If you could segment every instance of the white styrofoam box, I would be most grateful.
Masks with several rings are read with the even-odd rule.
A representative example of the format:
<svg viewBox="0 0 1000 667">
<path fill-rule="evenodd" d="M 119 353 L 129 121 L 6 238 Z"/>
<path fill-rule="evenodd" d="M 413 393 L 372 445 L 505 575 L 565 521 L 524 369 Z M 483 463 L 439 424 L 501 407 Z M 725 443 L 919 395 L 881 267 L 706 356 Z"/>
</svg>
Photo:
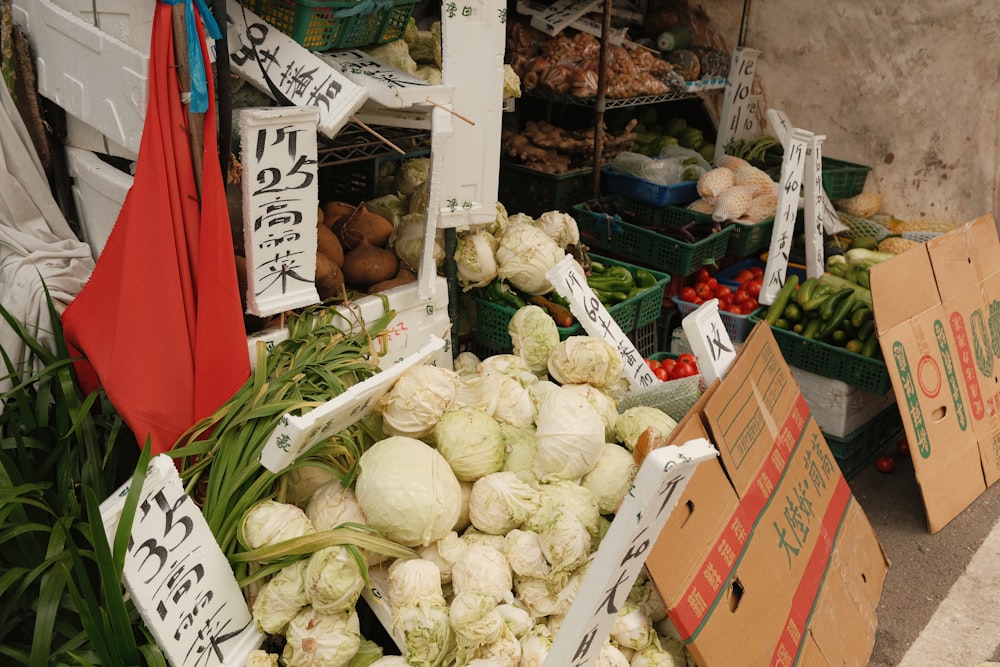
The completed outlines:
<svg viewBox="0 0 1000 667">
<path fill-rule="evenodd" d="M 92 151 L 66 146 L 69 176 L 74 180 L 71 187 L 84 241 L 90 244 L 95 259 L 99 256 L 118 217 L 127 193 L 133 182 L 133 177 L 98 158 Z"/>
<path fill-rule="evenodd" d="M 13 0 L 13 18 L 28 34 L 35 57 L 39 93 L 63 108 L 66 112 L 96 129 L 111 140 L 134 153 L 138 152 L 147 104 L 149 58 L 147 54 L 117 39 L 66 9 L 48 0 Z"/>
<path fill-rule="evenodd" d="M 149 50 L 154 12 L 156 3 L 151 1 L 133 0 L 52 0 L 55 4 L 67 10 L 123 43 L 146 54 Z"/>
<path fill-rule="evenodd" d="M 428 298 L 420 298 L 417 282 L 389 289 L 382 293 L 388 300 L 388 308 L 395 311 L 395 316 L 386 328 L 387 348 L 379 365 L 384 369 L 417 352 L 428 341 L 431 334 L 449 341 L 451 324 L 448 312 L 447 282 L 444 277 L 436 276 L 433 285 L 433 294 Z M 336 307 L 344 316 L 334 321 L 334 325 L 345 331 L 356 326 L 359 318 L 365 323 L 372 322 L 384 315 L 386 306 L 380 296 L 365 296 L 354 301 L 350 308 L 343 306 Z M 272 327 L 250 335 L 247 340 L 251 366 L 255 365 L 257 344 L 260 340 L 272 346 L 288 338 L 287 328 Z M 434 365 L 451 369 L 454 353 L 449 344 L 439 354 L 429 361 Z"/>
<path fill-rule="evenodd" d="M 69 114 L 66 114 L 66 136 L 64 140 L 64 145 L 135 161 L 137 158 L 137 153 L 112 141 L 96 129 Z"/>
<path fill-rule="evenodd" d="M 866 424 L 895 402 L 894 394 L 892 388 L 884 395 L 874 394 L 850 385 L 840 380 L 828 378 L 797 368 L 791 367 L 806 401 L 812 413 L 823 432 L 834 437 L 844 437 Z"/>
</svg>

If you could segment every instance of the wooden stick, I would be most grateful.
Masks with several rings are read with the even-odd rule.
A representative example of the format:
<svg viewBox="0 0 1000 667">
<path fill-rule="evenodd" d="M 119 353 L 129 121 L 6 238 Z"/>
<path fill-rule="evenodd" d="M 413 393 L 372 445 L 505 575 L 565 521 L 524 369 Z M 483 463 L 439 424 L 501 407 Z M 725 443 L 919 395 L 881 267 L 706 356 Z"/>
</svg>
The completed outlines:
<svg viewBox="0 0 1000 667">
<path fill-rule="evenodd" d="M 656 55 L 662 55 L 658 49 L 650 47 L 640 43 L 632 41 L 629 41 L 633 48 L 643 49 Z"/>
<path fill-rule="evenodd" d="M 445 105 L 432 100 L 432 99 L 428 97 L 424 100 L 431 105 L 443 109 L 449 113 L 473 126 L 475 125 L 475 122 L 469 118 L 457 112 Z"/>
<path fill-rule="evenodd" d="M 405 155 L 405 151 L 393 143 L 355 116 L 352 115 L 350 119 L 384 143 L 400 154 Z"/>
<path fill-rule="evenodd" d="M 177 66 L 177 74 L 181 82 L 181 91 L 191 94 L 191 81 L 187 34 L 186 29 L 185 6 L 181 4 L 172 6 L 172 12 L 175 53 L 175 62 Z M 184 105 L 188 112 L 188 130 L 194 174 L 197 189 L 200 197 L 203 169 L 204 129 L 205 113 L 190 112 L 190 99 Z"/>
</svg>

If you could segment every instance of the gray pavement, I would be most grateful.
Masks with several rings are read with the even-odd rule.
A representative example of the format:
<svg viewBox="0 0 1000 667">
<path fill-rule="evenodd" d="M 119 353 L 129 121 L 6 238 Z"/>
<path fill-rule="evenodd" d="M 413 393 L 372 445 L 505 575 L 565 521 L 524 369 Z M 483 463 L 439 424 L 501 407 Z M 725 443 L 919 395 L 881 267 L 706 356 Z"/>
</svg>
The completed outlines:
<svg viewBox="0 0 1000 667">
<path fill-rule="evenodd" d="M 888 448 L 885 452 L 897 457 L 895 472 L 883 475 L 870 464 L 850 481 L 855 496 L 866 512 L 891 562 L 878 610 L 878 626 L 875 646 L 868 667 L 971 667 L 1000 660 L 1000 530 L 1000 485 L 995 484 L 963 512 L 936 534 L 928 533 L 923 504 L 911 462 Z"/>
</svg>

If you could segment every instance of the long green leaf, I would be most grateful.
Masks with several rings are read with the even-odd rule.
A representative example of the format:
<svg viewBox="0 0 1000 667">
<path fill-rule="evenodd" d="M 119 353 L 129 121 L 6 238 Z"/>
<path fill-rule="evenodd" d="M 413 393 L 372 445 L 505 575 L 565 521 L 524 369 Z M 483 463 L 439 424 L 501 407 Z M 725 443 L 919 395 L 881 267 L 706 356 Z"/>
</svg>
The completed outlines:
<svg viewBox="0 0 1000 667">
<path fill-rule="evenodd" d="M 32 667 L 46 667 L 51 653 L 54 627 L 66 581 L 66 571 L 61 566 L 47 569 L 41 578 L 32 645 L 31 662 Z M 67 534 L 69 519 L 63 518 L 58 521 L 56 527 L 51 532 L 47 555 L 50 559 L 63 553 Z"/>
<path fill-rule="evenodd" d="M 121 586 L 121 568 L 115 560 L 101 521 L 98 501 L 92 489 L 85 486 L 83 490 L 87 515 L 90 520 L 90 531 L 100 578 L 102 612 L 109 634 L 109 644 L 126 664 L 137 664 L 138 660 L 137 648 Z M 125 520 L 128 531 L 132 524 L 131 520 Z M 120 519 L 119 527 L 124 523 Z M 129 494 L 134 492 L 130 487 Z"/>
<path fill-rule="evenodd" d="M 126 552 L 140 498 L 151 456 L 151 440 L 148 435 L 133 475 L 114 537 L 114 548 L 112 553 L 116 579 L 120 582 L 123 572 Z"/>
</svg>

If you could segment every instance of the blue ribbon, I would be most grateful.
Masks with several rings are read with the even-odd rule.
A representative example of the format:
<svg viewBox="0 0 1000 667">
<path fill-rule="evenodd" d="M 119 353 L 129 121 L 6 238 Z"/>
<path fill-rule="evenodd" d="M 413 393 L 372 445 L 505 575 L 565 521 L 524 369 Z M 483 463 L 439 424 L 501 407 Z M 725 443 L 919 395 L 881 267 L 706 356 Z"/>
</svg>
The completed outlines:
<svg viewBox="0 0 1000 667">
<path fill-rule="evenodd" d="M 215 39 L 220 39 L 222 35 L 214 16 L 204 0 L 161 0 L 164 4 L 173 5 L 184 3 L 186 5 L 185 18 L 188 46 L 189 63 L 191 75 L 191 94 L 190 111 L 197 113 L 207 112 L 208 106 L 207 79 L 193 4 L 197 3 L 198 9 L 209 36 Z"/>
<path fill-rule="evenodd" d="M 350 6 L 339 9 L 333 12 L 333 15 L 338 18 L 342 18 L 364 14 L 374 14 L 391 8 L 395 4 L 394 0 L 361 0 Z"/>
</svg>

